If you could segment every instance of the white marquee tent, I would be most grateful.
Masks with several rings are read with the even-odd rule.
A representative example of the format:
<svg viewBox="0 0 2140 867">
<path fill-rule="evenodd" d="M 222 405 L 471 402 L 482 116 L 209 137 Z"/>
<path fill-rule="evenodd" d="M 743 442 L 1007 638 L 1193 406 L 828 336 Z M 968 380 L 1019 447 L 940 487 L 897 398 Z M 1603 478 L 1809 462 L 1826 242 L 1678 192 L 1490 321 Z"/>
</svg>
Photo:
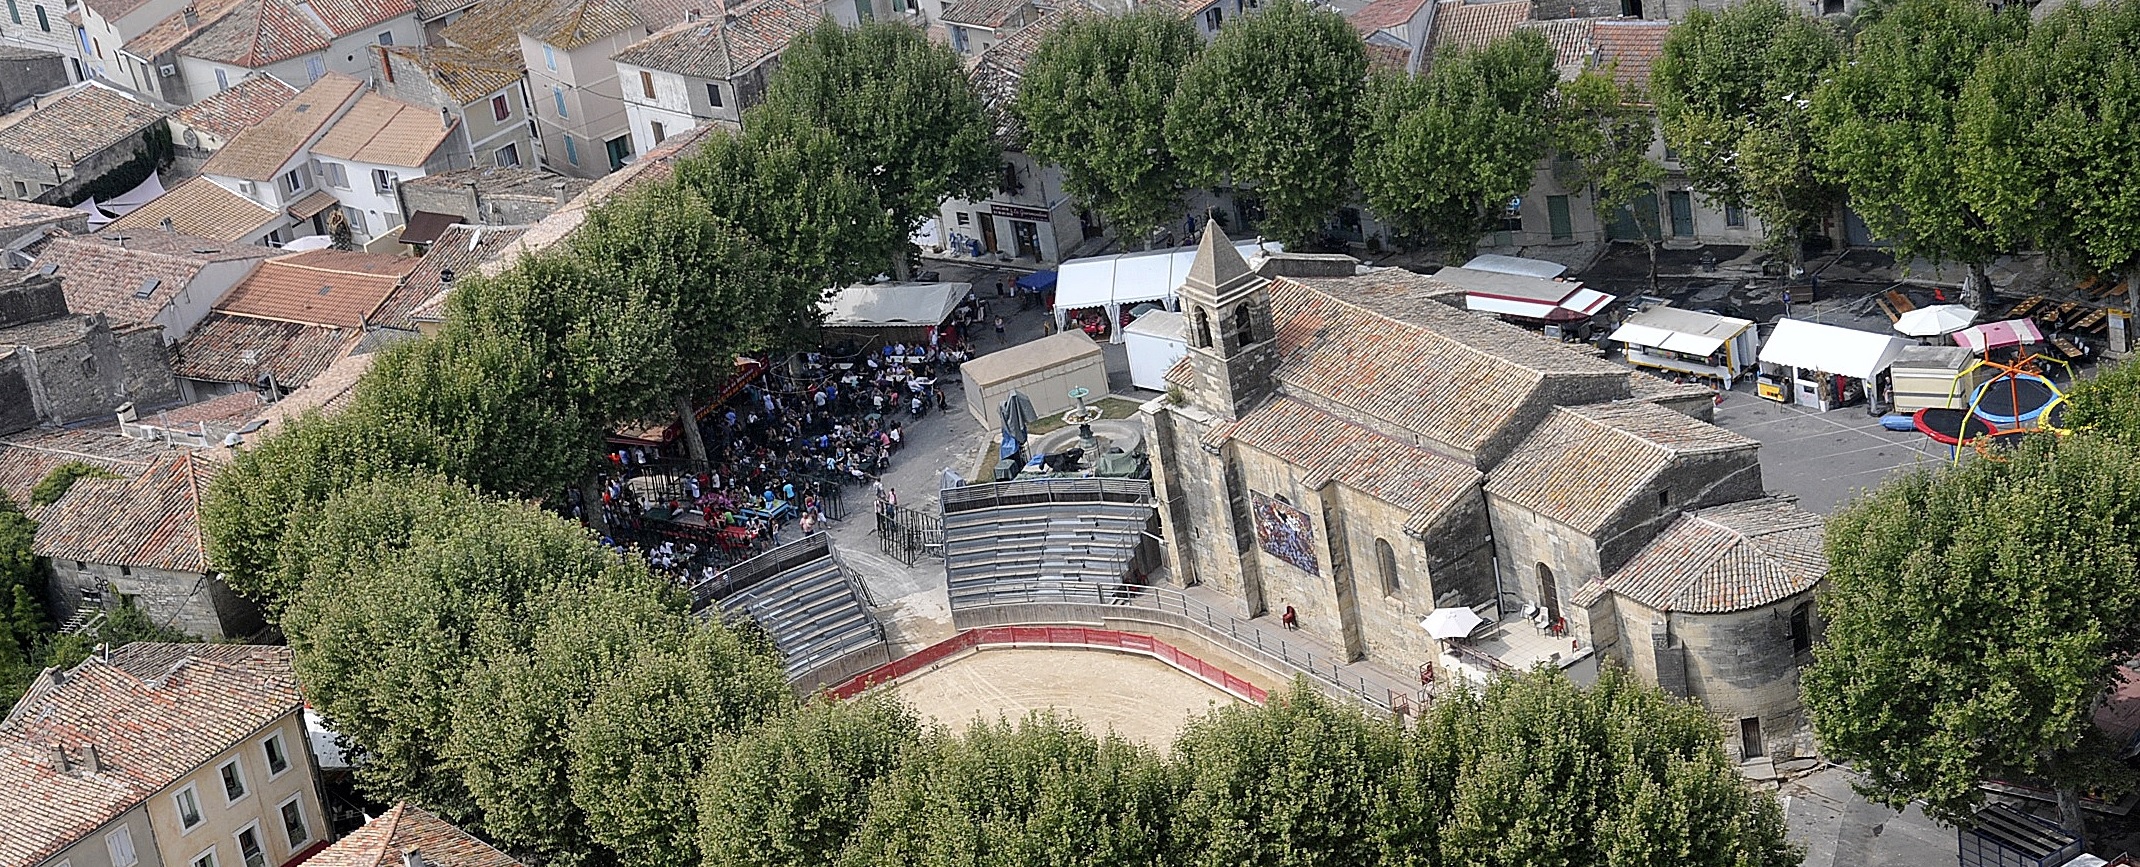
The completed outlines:
<svg viewBox="0 0 2140 867">
<path fill-rule="evenodd" d="M 1058 269 L 1054 313 L 1059 330 L 1066 327 L 1069 311 L 1102 307 L 1109 318 L 1112 342 L 1122 343 L 1121 310 L 1142 303 L 1157 303 L 1170 310 L 1179 308 L 1174 295 L 1186 278 L 1197 251 L 1193 245 L 1168 249 L 1075 259 L 1063 263 Z M 1239 241 L 1233 245 L 1253 268 L 1262 255 L 1284 251 L 1277 242 Z"/>
</svg>

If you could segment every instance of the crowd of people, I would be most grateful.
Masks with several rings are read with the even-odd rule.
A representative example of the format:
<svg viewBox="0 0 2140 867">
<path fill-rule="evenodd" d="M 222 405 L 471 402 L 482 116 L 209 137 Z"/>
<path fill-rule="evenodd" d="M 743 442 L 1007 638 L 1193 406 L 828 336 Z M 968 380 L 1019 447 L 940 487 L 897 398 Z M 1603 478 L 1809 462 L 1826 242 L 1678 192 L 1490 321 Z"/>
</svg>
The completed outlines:
<svg viewBox="0 0 2140 867">
<path fill-rule="evenodd" d="M 681 437 L 660 451 L 637 445 L 612 450 L 595 505 L 613 546 L 642 553 L 655 568 L 673 575 L 686 586 L 717 579 L 723 566 L 789 540 L 790 527 L 807 537 L 838 516 L 827 512 L 827 502 L 848 485 L 872 489 L 880 512 L 887 493 L 878 480 L 904 443 L 906 423 L 948 406 L 943 384 L 969 356 L 963 342 L 947 337 L 928 344 L 893 344 L 865 350 L 848 347 L 804 354 L 785 369 L 770 369 L 698 423 L 709 461 L 697 466 L 684 459 Z M 568 510 L 582 520 L 593 517 L 578 490 L 567 491 Z"/>
</svg>

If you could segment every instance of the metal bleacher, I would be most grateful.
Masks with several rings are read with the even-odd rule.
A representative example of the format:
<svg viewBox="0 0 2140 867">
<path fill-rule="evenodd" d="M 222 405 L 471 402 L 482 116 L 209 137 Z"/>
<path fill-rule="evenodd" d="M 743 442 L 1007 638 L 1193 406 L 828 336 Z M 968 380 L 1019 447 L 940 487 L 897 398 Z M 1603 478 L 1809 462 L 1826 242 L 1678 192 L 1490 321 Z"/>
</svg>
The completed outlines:
<svg viewBox="0 0 2140 867">
<path fill-rule="evenodd" d="M 1055 588 L 1067 593 L 1090 594 L 1094 586 L 1136 583 L 1139 552 L 1147 546 L 1154 512 L 1149 481 L 1116 479 L 1038 479 L 967 486 L 943 491 L 945 565 L 951 605 L 955 610 L 965 603 L 984 603 L 1003 588 L 1014 587 L 1027 595 Z"/>
<path fill-rule="evenodd" d="M 756 622 L 771 638 L 782 655 L 790 681 L 801 681 L 816 669 L 860 651 L 884 645 L 883 627 L 870 616 L 862 590 L 843 570 L 824 533 L 816 533 L 735 565 L 718 581 L 708 581 L 692 589 L 699 606 L 717 605 L 725 616 L 745 616 Z"/>
</svg>

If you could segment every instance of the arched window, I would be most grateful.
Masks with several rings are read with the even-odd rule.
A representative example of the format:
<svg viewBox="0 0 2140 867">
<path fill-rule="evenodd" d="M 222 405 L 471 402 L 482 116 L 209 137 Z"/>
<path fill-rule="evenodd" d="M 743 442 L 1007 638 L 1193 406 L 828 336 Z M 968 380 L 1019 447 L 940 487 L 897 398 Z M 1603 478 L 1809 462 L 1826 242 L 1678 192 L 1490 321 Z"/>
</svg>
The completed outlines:
<svg viewBox="0 0 2140 867">
<path fill-rule="evenodd" d="M 1239 345 L 1246 346 L 1256 342 L 1257 338 L 1254 332 L 1254 319 L 1251 308 L 1247 304 L 1236 309 L 1235 316 L 1236 321 L 1235 325 L 1239 338 Z"/>
<path fill-rule="evenodd" d="M 1377 566 L 1382 588 L 1385 595 L 1395 595 L 1400 588 L 1396 558 L 1393 548 L 1386 540 L 1377 537 L 1375 545 Z"/>
<path fill-rule="evenodd" d="M 1193 312 L 1195 333 L 1194 338 L 1197 348 L 1210 348 L 1211 341 L 1208 310 L 1198 307 Z"/>
</svg>

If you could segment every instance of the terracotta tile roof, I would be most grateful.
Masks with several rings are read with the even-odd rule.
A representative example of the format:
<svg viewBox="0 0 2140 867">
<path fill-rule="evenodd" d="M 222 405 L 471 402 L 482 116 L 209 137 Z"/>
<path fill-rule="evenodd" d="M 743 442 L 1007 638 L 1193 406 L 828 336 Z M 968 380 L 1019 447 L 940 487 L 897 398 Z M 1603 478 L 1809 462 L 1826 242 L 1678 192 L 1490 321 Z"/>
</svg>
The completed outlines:
<svg viewBox="0 0 2140 867">
<path fill-rule="evenodd" d="M 439 111 L 366 92 L 310 149 L 314 155 L 387 166 L 420 167 L 427 161 L 459 122 L 443 123 Z"/>
<path fill-rule="evenodd" d="M 318 250 L 269 259 L 233 289 L 215 307 L 216 312 L 311 325 L 362 330 L 369 317 L 419 263 L 419 259 L 388 254 Z"/>
<path fill-rule="evenodd" d="M 84 339 L 96 329 L 96 318 L 89 314 L 69 314 L 0 329 L 0 349 L 11 349 L 15 347 L 26 347 L 36 350 L 52 349 Z"/>
<path fill-rule="evenodd" d="M 1538 32 L 1555 51 L 1555 64 L 1563 79 L 1570 79 L 1587 67 L 1593 54 L 1594 45 L 1592 36 L 1595 19 L 1554 19 L 1550 20 L 1522 22 L 1517 29 Z"/>
<path fill-rule="evenodd" d="M 104 227 L 103 234 L 130 233 L 160 229 L 166 219 L 170 220 L 172 231 L 223 241 L 241 241 L 283 218 L 279 214 L 226 189 L 203 177 L 195 177 Z"/>
<path fill-rule="evenodd" d="M 1716 392 L 1712 387 L 1694 383 L 1678 383 L 1648 371 L 1636 370 L 1630 374 L 1630 392 L 1633 399 L 1654 402 L 1660 402 L 1678 399 L 1699 398 L 1713 398 Z"/>
<path fill-rule="evenodd" d="M 464 14 L 440 30 L 438 44 L 458 47 L 493 56 L 522 56 L 518 39 L 522 26 L 549 11 L 553 5 L 551 0 L 481 0 Z"/>
<path fill-rule="evenodd" d="M 36 162 L 70 167 L 93 155 L 124 142 L 162 119 L 164 113 L 106 86 L 92 82 L 76 85 L 55 99 L 41 99 L 37 105 L 0 117 L 0 151 L 18 154 Z"/>
<path fill-rule="evenodd" d="M 1510 422 L 1515 412 L 1553 380 L 1560 391 L 1607 399 L 1625 395 L 1628 369 L 1591 357 L 1518 328 L 1457 310 L 1440 301 L 1452 291 L 1429 278 L 1394 269 L 1379 269 L 1371 274 L 1344 278 L 1276 278 L 1270 285 L 1281 363 L 1275 375 L 1283 383 L 1467 452 L 1479 448 Z"/>
<path fill-rule="evenodd" d="M 281 388 L 301 387 L 354 347 L 362 335 L 358 330 L 325 327 L 215 313 L 206 318 L 189 337 L 175 345 L 171 368 L 177 376 L 213 382 L 253 384 L 260 375 L 272 373 Z M 256 363 L 246 364 L 245 352 L 251 351 Z"/>
<path fill-rule="evenodd" d="M 146 4 L 149 0 L 87 0 L 86 5 L 93 9 L 104 19 L 108 22 L 117 19 Z"/>
<path fill-rule="evenodd" d="M 449 269 L 455 272 L 456 278 L 478 274 L 481 266 L 507 251 L 528 229 L 523 226 L 500 227 L 453 225 L 441 233 L 402 285 L 391 293 L 370 318 L 370 323 L 376 327 L 414 330 L 413 313 L 430 301 L 445 294 L 447 288 L 441 278 L 442 272 Z"/>
<path fill-rule="evenodd" d="M 476 0 L 414 0 L 419 20 L 426 22 L 435 21 L 457 12 L 461 12 L 475 5 Z"/>
<path fill-rule="evenodd" d="M 240 0 L 227 13 L 212 19 L 203 14 L 200 20 L 206 24 L 176 47 L 178 54 L 254 69 L 325 50 L 331 46 L 334 35 L 325 31 L 292 0 Z M 129 43 L 129 52 L 136 46 Z"/>
<path fill-rule="evenodd" d="M 1007 110 L 1014 98 L 1025 67 L 1030 61 L 1042 41 L 1075 17 L 1088 13 L 1086 7 L 1079 5 L 1043 9 L 1037 17 L 983 52 L 970 74 L 970 78 L 988 106 L 1001 114 L 1005 123 L 1012 122 Z"/>
<path fill-rule="evenodd" d="M 143 415 L 139 420 L 144 423 L 166 428 L 194 428 L 202 423 L 224 428 L 237 428 L 256 415 L 264 405 L 260 393 L 250 390 L 241 390 L 195 403 Z"/>
<path fill-rule="evenodd" d="M 290 101 L 298 92 L 296 88 L 262 72 L 246 78 L 230 88 L 180 109 L 173 116 L 175 122 L 229 140 L 256 124 Z"/>
<path fill-rule="evenodd" d="M 277 719 L 302 711 L 302 702 L 287 648 L 243 645 L 134 643 L 112 651 L 110 661 L 95 655 L 56 678 L 39 676 L 0 725 L 0 865 L 35 865 Z M 53 745 L 64 745 L 74 769 L 63 774 L 52 762 Z M 102 770 L 93 774 L 82 767 L 84 745 L 94 744 Z M 154 842 L 136 838 L 137 850 Z"/>
<path fill-rule="evenodd" d="M 417 15 L 418 8 L 414 0 L 306 0 L 308 6 L 336 36 L 345 36 L 404 16 Z"/>
<path fill-rule="evenodd" d="M 1268 401 L 1241 418 L 1215 429 L 1206 441 L 1213 446 L 1229 439 L 1262 451 L 1303 471 L 1308 487 L 1319 487 L 1324 481 L 1336 481 L 1411 514 L 1406 530 L 1424 532 L 1448 507 L 1471 498 L 1482 475 L 1470 466 L 1366 429 L 1295 400 L 1282 397 Z"/>
<path fill-rule="evenodd" d="M 783 0 L 761 0 L 739 7 L 720 18 L 674 24 L 620 51 L 613 59 L 619 62 L 691 77 L 727 80 L 748 71 L 768 59 L 777 56 L 789 42 L 825 18 L 819 9 Z"/>
<path fill-rule="evenodd" d="M 54 469 L 69 463 L 85 463 L 128 477 L 140 474 L 165 447 L 160 444 L 123 437 L 114 423 L 103 428 L 34 429 L 0 439 L 0 490 L 18 507 L 27 508 L 30 490 Z"/>
<path fill-rule="evenodd" d="M 491 54 L 458 47 L 392 48 L 389 53 L 398 66 L 413 67 L 412 71 L 396 70 L 397 74 L 422 74 L 460 105 L 467 105 L 487 98 L 518 83 L 525 72 L 523 57 L 517 52 Z"/>
<path fill-rule="evenodd" d="M 1591 33 L 1597 54 L 1594 60 L 1598 65 L 1612 67 L 1616 79 L 1624 86 L 1630 85 L 1647 88 L 1653 64 L 1661 54 L 1663 43 L 1670 30 L 1671 22 L 1623 19 L 1598 20 Z"/>
<path fill-rule="evenodd" d="M 203 454 L 187 449 L 165 452 L 135 477 L 124 479 L 79 479 L 58 502 L 32 510 L 31 517 L 39 524 L 32 548 L 37 557 L 184 572 L 209 571 L 199 523 L 199 497 L 218 466 Z"/>
<path fill-rule="evenodd" d="M 454 825 L 414 805 L 401 802 L 334 844 L 313 855 L 306 863 L 312 867 L 403 867 L 405 851 L 418 850 L 425 862 L 443 867 L 522 867 L 521 863 Z"/>
<path fill-rule="evenodd" d="M 588 210 L 641 182 L 661 180 L 671 175 L 676 161 L 693 152 L 708 135 L 728 135 L 717 125 L 706 124 L 670 135 L 662 145 L 646 152 L 636 161 L 593 182 L 567 203 L 528 228 L 513 247 L 481 268 L 484 274 L 495 274 L 511 266 L 522 252 L 539 252 L 566 238 L 584 222 Z"/>
<path fill-rule="evenodd" d="M 84 213 L 76 209 L 45 205 L 24 201 L 0 198 L 0 232 L 6 232 L 12 235 L 14 230 L 30 227 L 60 223 L 85 217 Z"/>
<path fill-rule="evenodd" d="M 430 174 L 400 182 L 403 189 L 463 190 L 468 183 L 475 183 L 481 196 L 486 199 L 547 200 L 560 205 L 554 184 L 563 184 L 566 202 L 576 197 L 595 182 L 591 179 L 573 178 L 529 167 L 485 166 Z"/>
<path fill-rule="evenodd" d="M 1749 610 L 1787 599 L 1814 588 L 1825 576 L 1824 519 L 1805 510 L 1788 498 L 1764 498 L 1689 512 L 1660 534 L 1604 583 L 1604 588 L 1655 610 L 1695 613 L 1720 613 Z"/>
<path fill-rule="evenodd" d="M 212 263 L 263 259 L 276 254 L 275 250 L 260 245 L 211 240 L 154 229 L 141 231 L 87 236 L 62 236 L 51 241 L 36 258 L 37 268 L 56 267 L 70 311 L 104 314 L 114 326 L 150 323 L 205 268 Z M 211 304 L 217 299 L 195 299 Z"/>
<path fill-rule="evenodd" d="M 1386 28 L 1403 26 L 1412 20 L 1430 0 L 1375 0 L 1350 16 L 1349 20 L 1358 31 L 1364 34 Z"/>
<path fill-rule="evenodd" d="M 1033 5 L 1029 0 L 958 0 L 944 8 L 940 15 L 942 21 L 949 23 L 999 29 L 1010 23 L 1015 18 L 1031 9 Z"/>
<path fill-rule="evenodd" d="M 324 370 L 279 400 L 261 407 L 250 420 L 270 424 L 282 423 L 313 410 L 328 414 L 338 411 L 351 400 L 357 383 L 378 357 L 377 352 L 342 356 Z M 248 442 L 257 442 L 257 436 Z"/>
<path fill-rule="evenodd" d="M 1405 48 L 1377 41 L 1368 41 L 1364 46 L 1370 70 L 1383 70 L 1400 73 L 1408 71 L 1411 60 L 1411 52 Z"/>
<path fill-rule="evenodd" d="M 650 23 L 643 20 L 626 0 L 569 0 L 552 11 L 525 24 L 521 32 L 542 42 L 566 50 L 571 50 L 598 40 L 636 29 L 665 26 L 669 21 Z"/>
<path fill-rule="evenodd" d="M 1557 408 L 1489 475 L 1484 490 L 1584 533 L 1598 531 L 1655 477 L 1682 456 L 1757 450 L 1758 442 L 1652 403 L 1630 401 L 1621 403 Z"/>
<path fill-rule="evenodd" d="M 328 73 L 264 119 L 230 141 L 202 166 L 201 173 L 259 181 L 273 180 L 291 158 L 314 140 L 363 89 L 362 81 L 337 73 Z"/>
<path fill-rule="evenodd" d="M 1438 5 L 1428 45 L 1429 55 L 1454 47 L 1480 48 L 1515 31 L 1521 23 L 1531 19 L 1532 0 L 1497 0 L 1493 2 L 1469 3 L 1462 0 L 1443 0 Z"/>
<path fill-rule="evenodd" d="M 181 10 L 172 12 L 125 42 L 121 49 L 137 56 L 153 60 L 180 47 L 243 5 L 244 0 L 208 0 L 192 4 L 196 15 L 189 21 Z"/>
</svg>

